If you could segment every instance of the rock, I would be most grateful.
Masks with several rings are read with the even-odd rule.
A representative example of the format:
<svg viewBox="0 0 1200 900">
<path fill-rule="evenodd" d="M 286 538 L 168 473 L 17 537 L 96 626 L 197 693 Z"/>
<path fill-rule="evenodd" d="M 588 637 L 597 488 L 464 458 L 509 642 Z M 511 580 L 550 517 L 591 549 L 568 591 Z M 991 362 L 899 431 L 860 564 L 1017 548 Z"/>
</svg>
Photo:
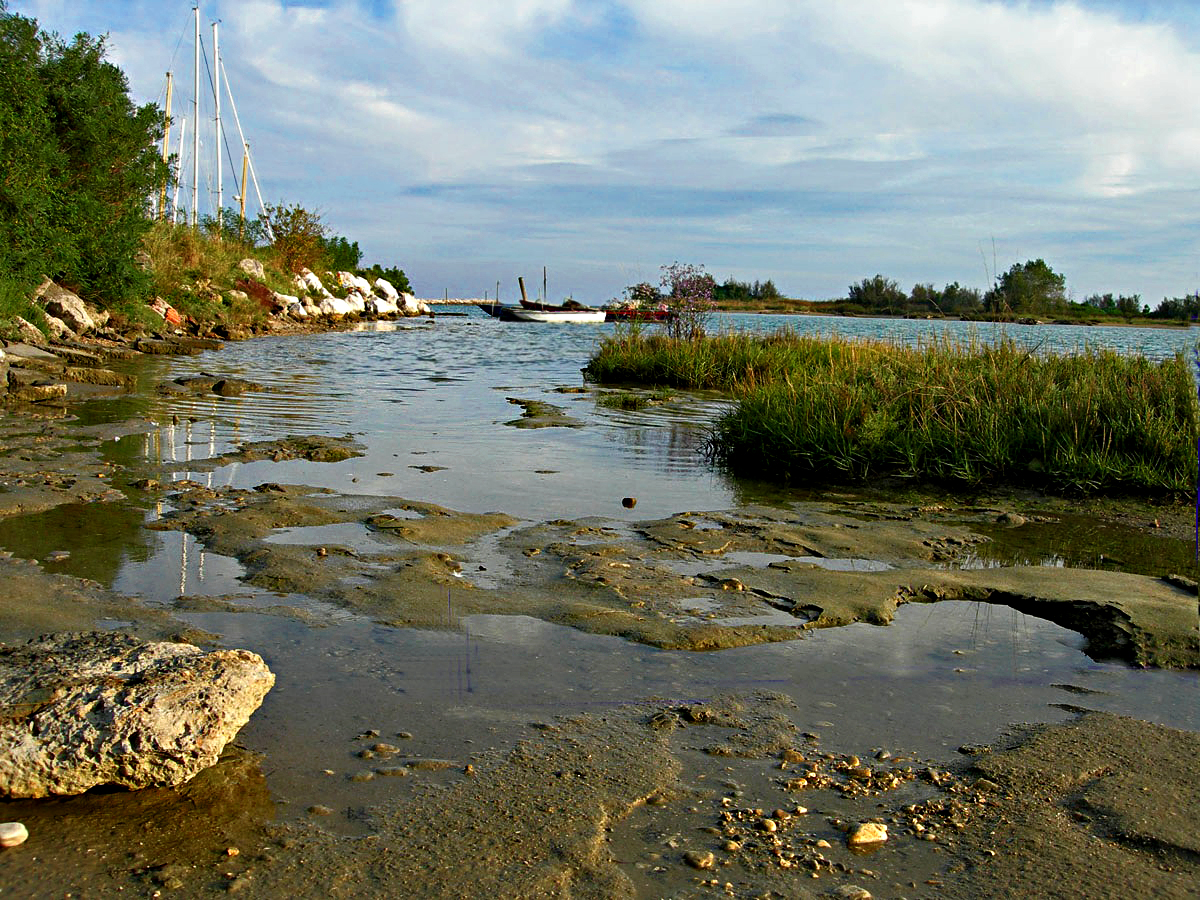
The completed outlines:
<svg viewBox="0 0 1200 900">
<path fill-rule="evenodd" d="M 856 846 L 871 845 L 886 842 L 888 838 L 887 825 L 868 822 L 856 825 L 848 834 L 848 842 L 850 846 Z"/>
<path fill-rule="evenodd" d="M 251 258 L 244 258 L 238 262 L 237 266 L 241 271 L 254 278 L 260 281 L 265 280 L 265 270 L 263 264 L 258 260 Z"/>
<path fill-rule="evenodd" d="M 828 892 L 827 896 L 838 898 L 841 900 L 872 900 L 872 895 L 867 889 L 854 885 L 842 885 Z"/>
<path fill-rule="evenodd" d="M 46 337 L 38 328 L 24 318 L 19 316 L 14 318 L 14 324 L 21 341 L 34 345 L 42 345 L 46 343 Z"/>
<path fill-rule="evenodd" d="M 74 340 L 77 336 L 63 320 L 47 312 L 44 316 L 51 339 L 55 341 L 63 341 Z"/>
<path fill-rule="evenodd" d="M 705 870 L 712 869 L 715 864 L 715 855 L 709 851 L 689 851 L 684 854 L 684 861 L 693 868 L 700 870 Z"/>
<path fill-rule="evenodd" d="M 0 647 L 0 705 L 7 713 L 0 725 L 0 797 L 25 798 L 79 794 L 99 785 L 118 785 L 130 788 L 178 786 L 217 761 L 219 754 L 259 706 L 275 679 L 260 657 L 246 650 L 205 651 L 183 643 L 148 643 L 121 632 L 47 634 L 19 646 Z"/>
<path fill-rule="evenodd" d="M 99 326 L 80 297 L 46 279 L 35 293 L 35 297 L 40 299 L 47 314 L 60 320 L 71 330 L 77 333 L 84 333 L 94 330 Z"/>
<path fill-rule="evenodd" d="M 373 286 L 376 292 L 388 300 L 394 305 L 398 305 L 400 298 L 400 293 L 391 283 L 381 277 L 376 279 Z"/>
<path fill-rule="evenodd" d="M 997 523 L 1006 524 L 1014 526 L 1020 526 L 1027 523 L 1027 519 L 1019 514 L 1011 512 L 1003 512 L 997 518 Z"/>
<path fill-rule="evenodd" d="M 161 298 L 155 297 L 148 305 L 150 309 L 162 317 L 167 324 L 173 326 L 178 326 L 184 323 L 183 316 L 168 303 Z"/>
<path fill-rule="evenodd" d="M 0 846 L 8 848 L 18 846 L 23 843 L 28 839 L 28 832 L 25 826 L 19 822 L 10 822 L 6 823 L 0 823 Z"/>
<path fill-rule="evenodd" d="M 621 502 L 623 507 L 629 509 L 633 509 L 636 505 L 637 499 L 633 497 L 624 497 Z"/>
</svg>

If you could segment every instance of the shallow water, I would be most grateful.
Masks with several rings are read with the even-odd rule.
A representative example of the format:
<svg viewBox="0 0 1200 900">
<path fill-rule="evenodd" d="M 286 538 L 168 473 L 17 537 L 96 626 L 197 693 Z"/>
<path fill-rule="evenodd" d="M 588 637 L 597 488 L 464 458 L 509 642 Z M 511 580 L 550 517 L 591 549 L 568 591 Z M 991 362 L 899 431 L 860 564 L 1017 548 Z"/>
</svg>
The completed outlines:
<svg viewBox="0 0 1200 900">
<path fill-rule="evenodd" d="M 235 561 L 206 552 L 191 536 L 140 529 L 162 510 L 136 495 L 126 504 L 56 510 L 0 529 L 0 547 L 37 559 L 64 548 L 71 556 L 46 568 L 87 577 L 164 606 L 179 597 L 218 597 L 245 612 L 202 611 L 179 614 L 229 644 L 260 651 L 278 677 L 277 686 L 242 734 L 242 744 L 267 754 L 268 783 L 292 813 L 313 802 L 335 807 L 351 802 L 344 780 L 323 778 L 319 770 L 353 771 L 347 741 L 365 727 L 414 732 L 414 752 L 450 757 L 492 737 L 499 743 L 519 723 L 656 696 L 689 701 L 732 690 L 766 689 L 794 697 L 799 722 L 835 748 L 889 747 L 947 759 L 960 744 L 993 740 L 1009 723 L 1066 719 L 1061 703 L 1115 711 L 1200 731 L 1196 673 L 1143 672 L 1086 658 L 1075 633 L 1005 608 L 965 603 L 904 607 L 890 628 L 857 625 L 808 634 L 802 640 L 701 654 L 657 650 L 521 617 L 476 616 L 454 630 L 397 629 L 322 609 L 324 629 L 269 613 L 270 606 L 312 603 L 248 588 Z M 130 469 L 179 462 L 174 478 L 249 488 L 268 481 L 315 485 L 350 493 L 430 501 L 464 511 L 504 511 L 526 521 L 591 517 L 633 521 L 749 503 L 783 503 L 800 493 L 732 479 L 705 466 L 702 451 L 707 425 L 723 406 L 719 398 L 684 393 L 638 412 L 612 410 L 596 404 L 604 390 L 583 384 L 580 371 L 593 347 L 613 326 L 540 326 L 502 323 L 476 314 L 333 334 L 249 340 L 191 358 L 144 360 L 136 367 L 144 390 L 127 398 L 89 403 L 82 416 L 91 423 L 144 416 L 157 424 L 150 434 L 113 441 L 106 453 Z M 1188 330 L 969 326 L 960 323 L 730 315 L 720 322 L 726 328 L 777 328 L 913 340 L 945 335 L 988 340 L 1003 336 L 1049 350 L 1099 344 L 1160 357 L 1191 347 Z M 197 464 L 246 441 L 309 433 L 355 436 L 366 455 L 340 463 L 252 462 L 210 468 Z M 235 398 L 163 396 L 145 388 L 158 382 L 203 371 L 253 379 L 269 389 Z M 356 524 L 280 531 L 272 540 L 328 543 L 369 550 L 375 538 Z M 560 407 L 583 427 L 517 428 L 521 410 L 508 398 L 542 401 Z M 1052 547 L 1028 550 L 1036 563 L 1088 564 L 1087 552 Z M 871 559 L 821 562 L 859 572 L 879 566 Z M 1004 561 L 981 554 L 974 565 Z"/>
</svg>

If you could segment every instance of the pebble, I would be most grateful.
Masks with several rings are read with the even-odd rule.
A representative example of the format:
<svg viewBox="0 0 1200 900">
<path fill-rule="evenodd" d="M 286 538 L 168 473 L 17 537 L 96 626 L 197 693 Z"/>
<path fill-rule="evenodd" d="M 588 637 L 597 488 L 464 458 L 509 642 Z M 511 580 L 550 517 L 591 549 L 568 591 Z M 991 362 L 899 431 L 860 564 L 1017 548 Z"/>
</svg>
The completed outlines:
<svg viewBox="0 0 1200 900">
<path fill-rule="evenodd" d="M 635 507 L 637 502 L 637 499 L 633 497 L 626 497 L 622 499 L 622 506 L 628 509 L 631 509 Z"/>
<path fill-rule="evenodd" d="M 882 843 L 888 839 L 887 826 L 880 824 L 867 822 L 856 825 L 850 832 L 848 836 L 848 843 L 852 846 L 868 845 Z"/>
<path fill-rule="evenodd" d="M 393 767 L 382 767 L 375 770 L 379 776 L 388 777 L 404 777 L 410 774 L 409 769 L 403 766 L 395 766 Z"/>
<path fill-rule="evenodd" d="M 843 900 L 872 900 L 872 894 L 864 888 L 854 885 L 843 885 L 830 892 L 829 896 L 840 898 Z"/>
<path fill-rule="evenodd" d="M 10 822 L 6 823 L 0 823 L 0 846 L 5 847 L 15 847 L 25 842 L 28 838 L 28 832 L 25 826 L 19 822 Z"/>
<path fill-rule="evenodd" d="M 333 809 L 329 807 L 321 805 L 313 805 L 308 808 L 308 812 L 313 815 L 322 815 L 320 816 L 331 815 L 335 812 Z"/>
<path fill-rule="evenodd" d="M 700 870 L 707 870 L 712 868 L 715 864 L 715 855 L 709 851 L 689 851 L 684 854 L 684 859 L 687 864 L 693 868 Z"/>
</svg>

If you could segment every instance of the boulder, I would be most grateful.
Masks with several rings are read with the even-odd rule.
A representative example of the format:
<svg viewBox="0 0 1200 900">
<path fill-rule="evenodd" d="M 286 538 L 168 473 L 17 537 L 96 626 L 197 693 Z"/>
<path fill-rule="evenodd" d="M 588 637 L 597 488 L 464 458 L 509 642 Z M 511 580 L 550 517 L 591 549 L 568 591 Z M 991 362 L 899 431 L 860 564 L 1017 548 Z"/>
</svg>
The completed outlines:
<svg viewBox="0 0 1200 900">
<path fill-rule="evenodd" d="M 148 643 L 120 631 L 45 635 L 18 646 L 0 648 L 0 796 L 27 798 L 79 794 L 102 784 L 133 788 L 178 786 L 217 761 L 219 754 L 259 706 L 275 680 L 260 656 L 245 650 L 204 651 L 187 643 Z"/>
<path fill-rule="evenodd" d="M 400 297 L 400 292 L 388 281 L 380 276 L 374 283 L 375 292 L 395 303 L 399 302 Z"/>
<path fill-rule="evenodd" d="M 322 283 L 319 277 L 309 269 L 304 268 L 294 278 L 297 288 L 303 293 L 309 293 L 321 298 L 328 298 L 332 296 Z"/>
<path fill-rule="evenodd" d="M 383 297 L 376 296 L 366 301 L 366 310 L 367 314 L 380 318 L 397 316 L 400 311 L 397 303 L 393 300 Z"/>
<path fill-rule="evenodd" d="M 373 287 L 370 282 L 366 279 L 349 272 L 343 271 L 340 271 L 333 274 L 340 286 L 352 291 L 356 291 L 366 296 L 370 296 L 373 292 Z"/>
<path fill-rule="evenodd" d="M 421 315 L 423 306 L 425 307 L 424 312 L 428 312 L 428 307 L 416 299 L 414 295 L 406 293 L 401 295 L 400 309 L 405 316 L 410 317 Z"/>
<path fill-rule="evenodd" d="M 238 262 L 237 267 L 249 276 L 261 281 L 265 280 L 265 270 L 263 264 L 258 260 L 251 258 L 244 258 Z"/>
<path fill-rule="evenodd" d="M 47 314 L 63 321 L 71 331 L 81 334 L 94 330 L 99 327 L 97 322 L 84 303 L 82 299 L 70 291 L 59 286 L 47 278 L 34 294 L 39 299 Z"/>
<path fill-rule="evenodd" d="M 367 297 L 356 290 L 351 290 L 344 299 L 352 313 L 360 315 L 366 311 L 366 307 Z"/>
<path fill-rule="evenodd" d="M 16 328 L 19 338 L 24 342 L 31 345 L 44 345 L 46 342 L 46 337 L 37 327 L 22 317 L 19 316 L 14 318 L 14 324 Z"/>
<path fill-rule="evenodd" d="M 76 335 L 64 321 L 47 312 L 45 318 L 50 337 L 55 341 L 64 341 L 76 339 Z"/>
</svg>

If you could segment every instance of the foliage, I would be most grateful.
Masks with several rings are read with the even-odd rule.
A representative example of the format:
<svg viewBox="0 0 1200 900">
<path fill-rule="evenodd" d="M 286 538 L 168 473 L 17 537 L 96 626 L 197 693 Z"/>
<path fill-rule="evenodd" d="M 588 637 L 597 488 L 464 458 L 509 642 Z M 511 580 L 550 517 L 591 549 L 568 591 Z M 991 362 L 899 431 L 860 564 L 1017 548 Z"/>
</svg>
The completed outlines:
<svg viewBox="0 0 1200 900">
<path fill-rule="evenodd" d="M 723 284 L 714 287 L 713 296 L 714 302 L 720 306 L 759 306 L 779 302 L 783 297 L 770 279 L 763 282 L 756 280 L 752 283 L 738 281 L 729 277 Z"/>
<path fill-rule="evenodd" d="M 625 304 L 640 308 L 654 308 L 663 302 L 664 298 L 659 288 L 648 282 L 641 282 L 625 288 L 623 292 Z"/>
<path fill-rule="evenodd" d="M 878 274 L 872 278 L 865 279 L 849 288 L 847 298 L 849 302 L 879 313 L 892 314 L 904 312 L 907 305 L 908 297 L 895 281 Z"/>
<path fill-rule="evenodd" d="M 138 246 L 150 223 L 145 216 L 145 200 L 168 176 L 155 145 L 162 128 L 162 114 L 154 105 L 133 106 L 123 72 L 105 60 L 105 41 L 80 33 L 69 44 L 39 30 L 36 21 L 9 13 L 0 4 L 0 157 L 5 163 L 0 185 L 0 268 L 23 284 L 34 285 L 43 273 L 100 301 L 145 294 L 147 279 L 135 261 Z"/>
<path fill-rule="evenodd" d="M 320 266 L 325 251 L 324 240 L 327 229 L 321 222 L 319 214 L 308 210 L 298 204 L 286 206 L 281 203 L 275 205 L 267 204 L 260 218 L 274 236 L 273 245 L 280 268 L 291 274 L 297 274 L 304 268 L 312 269 Z"/>
<path fill-rule="evenodd" d="M 1173 298 L 1165 298 L 1149 315 L 1154 318 L 1175 319 L 1182 321 L 1196 321 L 1200 316 L 1200 293 L 1195 293 L 1183 297 Z"/>
<path fill-rule="evenodd" d="M 1013 265 L 1007 272 L 1001 275 L 995 287 L 988 291 L 984 299 L 985 310 L 994 315 L 1054 313 L 1066 311 L 1065 276 L 1055 272 L 1042 258 Z"/>
<path fill-rule="evenodd" d="M 676 262 L 662 268 L 663 274 L 660 282 L 672 314 L 664 324 L 668 335 L 673 338 L 692 341 L 702 338 L 705 334 L 707 321 L 714 308 L 713 295 L 715 284 L 713 277 L 700 266 Z"/>
<path fill-rule="evenodd" d="M 359 269 L 357 274 L 367 278 L 373 282 L 381 277 L 390 283 L 398 292 L 412 294 L 413 290 L 407 276 L 400 268 L 393 266 L 384 268 L 378 264 L 374 264 L 366 269 Z"/>
<path fill-rule="evenodd" d="M 355 272 L 358 268 L 362 257 L 362 253 L 356 241 L 352 243 L 342 236 L 323 237 L 321 241 L 324 255 L 324 267 L 333 271 L 344 271 Z"/>
</svg>

